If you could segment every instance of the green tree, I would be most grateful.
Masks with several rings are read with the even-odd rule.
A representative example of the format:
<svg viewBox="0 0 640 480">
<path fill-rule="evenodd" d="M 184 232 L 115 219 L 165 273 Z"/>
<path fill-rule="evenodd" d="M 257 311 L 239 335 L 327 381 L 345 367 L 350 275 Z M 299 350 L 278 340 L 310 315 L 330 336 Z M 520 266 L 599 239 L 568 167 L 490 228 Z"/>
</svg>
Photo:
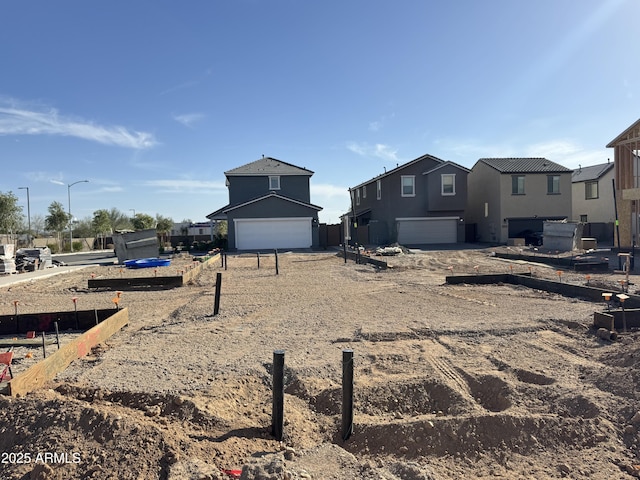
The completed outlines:
<svg viewBox="0 0 640 480">
<path fill-rule="evenodd" d="M 126 230 L 131 230 L 133 227 L 131 219 L 124 213 L 116 208 L 112 208 L 107 211 L 110 220 L 111 230 L 112 233 L 117 231 Z"/>
<path fill-rule="evenodd" d="M 101 240 L 101 248 L 105 250 L 105 238 L 107 234 L 112 233 L 111 220 L 108 210 L 101 209 L 94 212 L 93 215 L 92 226 L 93 230 L 96 234 Z"/>
<path fill-rule="evenodd" d="M 74 222 L 73 229 L 74 236 L 81 238 L 87 238 L 93 236 L 94 232 L 92 225 L 92 217 L 86 217 L 82 219 Z"/>
<path fill-rule="evenodd" d="M 156 220 L 151 216 L 147 214 L 138 213 L 132 218 L 132 223 L 135 230 L 142 230 L 151 229 L 156 227 Z"/>
<path fill-rule="evenodd" d="M 31 216 L 31 220 L 32 234 L 34 237 L 38 237 L 40 233 L 45 233 L 45 217 L 40 214 L 35 214 Z"/>
<path fill-rule="evenodd" d="M 164 217 L 160 214 L 156 214 L 156 228 L 161 237 L 161 244 L 164 245 L 168 240 L 169 235 L 172 229 L 174 223 L 172 219 L 168 217 Z"/>
<path fill-rule="evenodd" d="M 228 222 L 225 220 L 220 220 L 216 221 L 213 228 L 214 228 L 214 235 L 220 238 L 227 237 L 228 231 Z"/>
<path fill-rule="evenodd" d="M 68 226 L 70 219 L 69 213 L 65 212 L 63 205 L 59 202 L 53 201 L 48 208 L 49 213 L 45 218 L 45 227 L 48 231 L 56 233 L 59 248 L 62 250 L 61 234 Z"/>
<path fill-rule="evenodd" d="M 10 191 L 7 193 L 0 192 L 0 232 L 7 234 L 15 234 L 20 227 L 23 220 L 22 207 L 18 205 L 18 198 Z"/>
</svg>

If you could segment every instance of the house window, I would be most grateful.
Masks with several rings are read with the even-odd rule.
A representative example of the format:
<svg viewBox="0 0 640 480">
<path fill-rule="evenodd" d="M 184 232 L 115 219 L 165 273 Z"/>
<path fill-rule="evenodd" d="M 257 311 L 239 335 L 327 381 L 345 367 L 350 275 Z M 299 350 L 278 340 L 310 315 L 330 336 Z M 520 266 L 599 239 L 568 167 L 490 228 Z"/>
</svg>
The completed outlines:
<svg viewBox="0 0 640 480">
<path fill-rule="evenodd" d="M 599 198 L 598 183 L 598 181 L 593 181 L 589 182 L 585 182 L 585 199 L 595 199 Z"/>
<path fill-rule="evenodd" d="M 366 185 L 362 187 L 362 198 L 365 199 L 366 197 Z"/>
<path fill-rule="evenodd" d="M 377 200 L 380 200 L 381 198 L 381 180 L 377 180 L 376 183 L 376 190 Z"/>
<path fill-rule="evenodd" d="M 512 194 L 515 195 L 524 195 L 525 193 L 525 176 L 521 175 L 513 175 L 512 178 Z"/>
<path fill-rule="evenodd" d="M 444 196 L 451 196 L 456 194 L 455 189 L 455 174 L 442 174 L 441 177 L 441 194 Z"/>
<path fill-rule="evenodd" d="M 587 218 L 588 217 L 585 213 L 585 215 L 580 215 L 580 222 L 583 223 L 588 223 Z"/>
<path fill-rule="evenodd" d="M 415 176 L 401 176 L 401 197 L 411 197 L 415 196 Z"/>
<path fill-rule="evenodd" d="M 269 189 L 272 190 L 280 190 L 280 177 L 278 176 L 269 176 Z"/>
<path fill-rule="evenodd" d="M 355 193 L 356 199 L 356 205 L 360 205 L 360 189 L 356 189 Z"/>
<path fill-rule="evenodd" d="M 560 176 L 556 175 L 547 176 L 548 191 L 546 192 L 549 194 L 559 194 L 560 192 Z"/>
</svg>

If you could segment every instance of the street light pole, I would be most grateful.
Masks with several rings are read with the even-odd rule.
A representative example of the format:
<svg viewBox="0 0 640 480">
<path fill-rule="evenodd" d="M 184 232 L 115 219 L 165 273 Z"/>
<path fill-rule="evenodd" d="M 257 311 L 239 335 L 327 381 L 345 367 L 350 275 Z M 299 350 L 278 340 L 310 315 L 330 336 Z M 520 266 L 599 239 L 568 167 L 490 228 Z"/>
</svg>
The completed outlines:
<svg viewBox="0 0 640 480">
<path fill-rule="evenodd" d="M 28 244 L 30 248 L 32 246 L 31 235 L 31 225 L 30 208 L 29 187 L 18 187 L 18 189 L 26 189 L 27 195 L 28 220 Z"/>
<path fill-rule="evenodd" d="M 79 183 L 87 183 L 90 181 L 86 180 L 81 180 L 70 184 L 68 184 L 68 208 L 69 218 L 70 252 L 73 252 L 73 241 L 72 220 L 73 218 L 71 212 L 71 202 L 70 191 L 72 186 Z"/>
</svg>

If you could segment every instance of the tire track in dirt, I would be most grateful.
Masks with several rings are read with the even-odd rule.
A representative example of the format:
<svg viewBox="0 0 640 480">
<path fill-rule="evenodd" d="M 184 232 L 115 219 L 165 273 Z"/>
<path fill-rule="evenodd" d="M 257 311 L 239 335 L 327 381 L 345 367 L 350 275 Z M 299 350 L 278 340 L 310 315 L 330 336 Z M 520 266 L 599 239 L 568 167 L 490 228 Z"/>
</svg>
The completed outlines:
<svg viewBox="0 0 640 480">
<path fill-rule="evenodd" d="M 424 350 L 424 357 L 438 374 L 451 386 L 473 400 L 470 387 L 467 382 L 457 371 L 450 359 L 448 358 L 449 354 L 444 346 L 436 340 L 429 339 L 424 342 L 431 346 Z"/>
</svg>

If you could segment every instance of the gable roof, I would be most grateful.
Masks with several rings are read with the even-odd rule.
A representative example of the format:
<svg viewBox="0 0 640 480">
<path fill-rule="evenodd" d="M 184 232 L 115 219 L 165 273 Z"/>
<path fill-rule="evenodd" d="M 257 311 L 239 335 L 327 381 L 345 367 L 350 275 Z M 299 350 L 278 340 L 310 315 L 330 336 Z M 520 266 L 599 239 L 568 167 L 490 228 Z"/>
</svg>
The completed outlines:
<svg viewBox="0 0 640 480">
<path fill-rule="evenodd" d="M 450 161 L 444 161 L 443 163 L 429 170 L 422 173 L 422 175 L 427 175 L 432 173 L 437 170 L 446 166 L 452 166 L 461 170 L 467 173 L 471 172 L 470 171 L 469 169 L 454 162 Z"/>
<path fill-rule="evenodd" d="M 404 164 L 400 165 L 395 168 L 366 181 L 361 183 L 356 186 L 351 188 L 350 190 L 354 190 L 370 183 L 374 181 L 394 174 L 401 170 L 421 161 L 429 159 L 435 161 L 439 163 L 445 163 L 445 161 L 430 154 L 426 154 L 419 157 Z"/>
<path fill-rule="evenodd" d="M 229 204 L 207 215 L 206 218 L 213 219 L 221 219 L 226 217 L 227 212 L 270 198 L 275 198 L 306 207 L 319 211 L 323 209 L 323 208 L 313 204 L 301 201 L 280 195 L 274 192 L 269 193 L 238 204 L 232 205 Z"/>
<path fill-rule="evenodd" d="M 277 175 L 281 176 L 302 175 L 311 176 L 314 172 L 271 157 L 263 157 L 263 158 L 228 171 L 224 172 L 226 176 L 254 176 Z"/>
<path fill-rule="evenodd" d="M 617 145 L 627 144 L 632 143 L 638 143 L 640 140 L 640 119 L 639 119 L 620 134 L 616 138 L 606 145 L 607 148 L 611 148 Z"/>
<path fill-rule="evenodd" d="M 614 163 L 610 162 L 612 163 L 607 163 L 584 167 L 578 168 L 580 169 L 574 171 L 572 175 L 572 183 L 576 183 L 581 182 L 597 180 L 600 178 L 614 167 Z"/>
<path fill-rule="evenodd" d="M 549 160 L 545 158 L 480 158 L 477 163 L 483 163 L 503 174 L 528 173 L 559 173 L 572 172 L 572 170 Z"/>
</svg>

